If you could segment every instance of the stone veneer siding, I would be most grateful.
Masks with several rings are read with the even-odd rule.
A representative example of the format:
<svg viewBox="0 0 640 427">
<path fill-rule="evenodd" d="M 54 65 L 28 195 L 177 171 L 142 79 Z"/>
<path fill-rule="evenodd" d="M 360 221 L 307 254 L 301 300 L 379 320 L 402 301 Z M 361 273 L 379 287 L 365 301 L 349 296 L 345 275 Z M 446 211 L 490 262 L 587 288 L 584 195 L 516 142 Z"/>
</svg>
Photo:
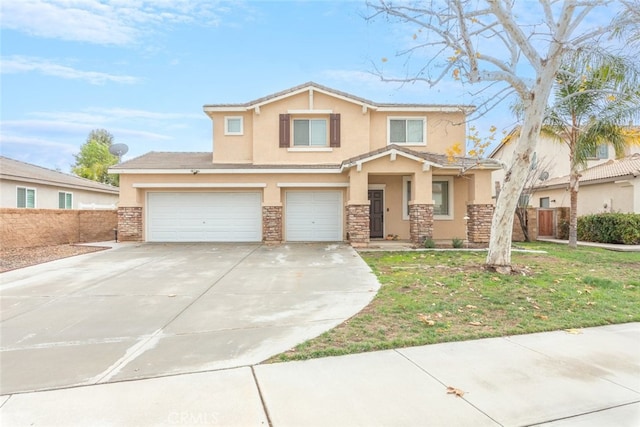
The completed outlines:
<svg viewBox="0 0 640 427">
<path fill-rule="evenodd" d="M 118 207 L 118 241 L 142 241 L 143 237 L 142 214 L 142 207 Z"/>
<path fill-rule="evenodd" d="M 468 230 L 468 234 L 467 238 L 470 243 L 488 243 L 490 239 L 491 223 L 494 210 L 494 206 L 491 204 L 471 204 L 467 206 L 467 214 L 469 218 L 467 224 Z"/>
<path fill-rule="evenodd" d="M 433 218 L 433 204 L 412 204 L 409 206 L 410 228 L 410 239 L 413 244 L 417 246 L 423 246 L 425 239 L 433 237 L 433 227 L 434 223 Z"/>
<path fill-rule="evenodd" d="M 263 206 L 262 210 L 263 236 L 264 243 L 278 243 L 282 242 L 282 214 L 283 210 L 282 206 Z"/>
<path fill-rule="evenodd" d="M 360 205 L 347 205 L 347 226 L 348 238 L 352 246 L 357 247 L 365 247 L 369 244 L 370 238 L 370 204 L 364 204 Z"/>
</svg>

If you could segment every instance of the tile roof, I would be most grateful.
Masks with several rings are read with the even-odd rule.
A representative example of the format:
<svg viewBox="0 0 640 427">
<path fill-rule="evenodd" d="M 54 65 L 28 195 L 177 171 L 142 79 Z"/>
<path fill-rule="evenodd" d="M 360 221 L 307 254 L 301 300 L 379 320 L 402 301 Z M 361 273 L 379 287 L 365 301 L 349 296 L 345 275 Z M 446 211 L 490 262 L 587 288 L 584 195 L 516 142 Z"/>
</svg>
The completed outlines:
<svg viewBox="0 0 640 427">
<path fill-rule="evenodd" d="M 213 163 L 212 158 L 212 152 L 150 152 L 112 167 L 109 169 L 116 173 L 129 170 L 167 170 L 182 169 L 187 170 L 196 169 L 201 171 L 208 170 L 242 169 L 246 170 L 319 169 L 334 169 L 338 171 L 345 167 L 349 167 L 360 161 L 366 161 L 393 150 L 431 162 L 439 167 L 452 168 L 466 168 L 478 162 L 476 159 L 457 157 L 450 161 L 446 155 L 416 151 L 394 144 L 346 160 L 338 164 L 281 164 L 259 165 L 248 163 L 237 164 Z M 480 160 L 480 166 L 499 168 L 496 162 Z"/>
<path fill-rule="evenodd" d="M 617 178 L 628 176 L 630 175 L 634 177 L 640 176 L 640 152 L 629 156 L 615 160 L 609 160 L 608 162 L 600 164 L 581 171 L 580 184 L 589 184 L 595 181 L 615 180 Z M 559 185 L 565 185 L 569 183 L 569 174 L 561 177 L 553 178 L 540 184 L 535 188 L 544 188 Z"/>
<path fill-rule="evenodd" d="M 36 183 L 47 185 L 89 190 L 114 194 L 119 194 L 119 188 L 113 186 L 104 184 L 76 176 L 38 166 L 2 156 L 0 156 L 0 179 Z"/>
<path fill-rule="evenodd" d="M 267 103 L 274 100 L 299 92 L 312 88 L 352 100 L 352 101 L 372 107 L 453 107 L 457 107 L 463 109 L 474 109 L 475 107 L 471 105 L 434 104 L 429 104 L 411 103 L 407 104 L 399 103 L 379 103 L 341 91 L 310 81 L 300 85 L 287 89 L 244 103 L 212 104 L 208 104 L 204 105 L 205 109 L 208 107 L 244 107 L 249 108 Z"/>
</svg>

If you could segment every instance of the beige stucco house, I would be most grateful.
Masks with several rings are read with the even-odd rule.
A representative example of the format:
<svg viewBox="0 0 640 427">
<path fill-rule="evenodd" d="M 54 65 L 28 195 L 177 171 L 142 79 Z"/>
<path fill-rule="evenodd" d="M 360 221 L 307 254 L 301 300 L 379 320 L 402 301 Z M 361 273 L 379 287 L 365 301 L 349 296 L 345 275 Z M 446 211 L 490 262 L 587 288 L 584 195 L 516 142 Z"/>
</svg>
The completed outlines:
<svg viewBox="0 0 640 427">
<path fill-rule="evenodd" d="M 631 213 L 640 213 L 640 152 L 620 159 L 612 159 L 582 171 L 579 183 L 578 212 L 580 216 L 591 214 L 612 212 Z M 533 206 L 550 207 L 570 207 L 569 176 L 552 178 L 539 183 L 533 190 L 530 202 Z"/>
<path fill-rule="evenodd" d="M 57 171 L 5 157 L 0 155 L 0 207 L 4 208 L 73 209 L 116 209 L 119 197 L 119 192 L 118 188 Z"/>
<path fill-rule="evenodd" d="M 204 106 L 204 112 L 211 118 L 213 127 L 213 152 L 152 152 L 112 167 L 109 172 L 120 174 L 119 234 L 122 239 L 145 241 L 257 241 L 271 242 L 294 241 L 349 241 L 355 246 L 366 246 L 371 240 L 394 236 L 420 244 L 428 237 L 438 240 L 464 239 L 467 232 L 470 242 L 488 242 L 493 203 L 491 197 L 491 174 L 495 163 L 449 158 L 444 152 L 455 143 L 465 143 L 465 116 L 473 107 L 459 105 L 383 104 L 370 101 L 311 82 L 242 104 L 212 104 Z"/>
</svg>

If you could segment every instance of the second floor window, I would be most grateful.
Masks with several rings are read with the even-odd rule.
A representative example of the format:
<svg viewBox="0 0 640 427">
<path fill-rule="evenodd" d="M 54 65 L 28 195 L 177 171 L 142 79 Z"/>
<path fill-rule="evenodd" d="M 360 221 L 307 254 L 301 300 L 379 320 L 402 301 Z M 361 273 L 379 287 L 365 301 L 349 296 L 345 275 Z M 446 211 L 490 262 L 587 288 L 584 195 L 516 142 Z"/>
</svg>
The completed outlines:
<svg viewBox="0 0 640 427">
<path fill-rule="evenodd" d="M 592 151 L 589 155 L 589 159 L 607 159 L 608 157 L 608 145 L 606 144 L 600 144 L 595 151 Z"/>
<path fill-rule="evenodd" d="M 293 146 L 327 146 L 327 119 L 293 119 Z"/>
<path fill-rule="evenodd" d="M 72 209 L 72 205 L 73 197 L 72 193 L 66 192 L 60 192 L 58 193 L 59 197 L 59 209 Z"/>
<path fill-rule="evenodd" d="M 388 123 L 388 144 L 403 144 L 422 145 L 426 144 L 425 134 L 426 122 L 426 118 L 389 118 Z"/>
<path fill-rule="evenodd" d="M 225 135 L 243 135 L 243 118 L 240 116 L 225 116 L 224 127 Z"/>
<path fill-rule="evenodd" d="M 36 190 L 33 188 L 17 187 L 17 208 L 35 208 L 36 201 L 35 196 L 36 198 Z"/>
</svg>

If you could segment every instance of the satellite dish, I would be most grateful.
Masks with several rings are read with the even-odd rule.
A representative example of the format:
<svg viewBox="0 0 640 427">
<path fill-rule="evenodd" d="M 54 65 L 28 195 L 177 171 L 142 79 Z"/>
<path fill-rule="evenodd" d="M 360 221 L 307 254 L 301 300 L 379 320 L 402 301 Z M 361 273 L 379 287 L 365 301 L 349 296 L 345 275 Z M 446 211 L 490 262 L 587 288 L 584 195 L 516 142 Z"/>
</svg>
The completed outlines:
<svg viewBox="0 0 640 427">
<path fill-rule="evenodd" d="M 544 171 L 540 174 L 539 179 L 540 181 L 544 181 L 548 179 L 549 177 L 549 173 L 548 171 Z"/>
<path fill-rule="evenodd" d="M 118 144 L 114 144 L 109 147 L 109 152 L 113 155 L 118 157 L 119 162 L 121 161 L 121 157 L 128 152 L 128 147 L 126 144 L 120 143 L 116 143 Z"/>
</svg>

